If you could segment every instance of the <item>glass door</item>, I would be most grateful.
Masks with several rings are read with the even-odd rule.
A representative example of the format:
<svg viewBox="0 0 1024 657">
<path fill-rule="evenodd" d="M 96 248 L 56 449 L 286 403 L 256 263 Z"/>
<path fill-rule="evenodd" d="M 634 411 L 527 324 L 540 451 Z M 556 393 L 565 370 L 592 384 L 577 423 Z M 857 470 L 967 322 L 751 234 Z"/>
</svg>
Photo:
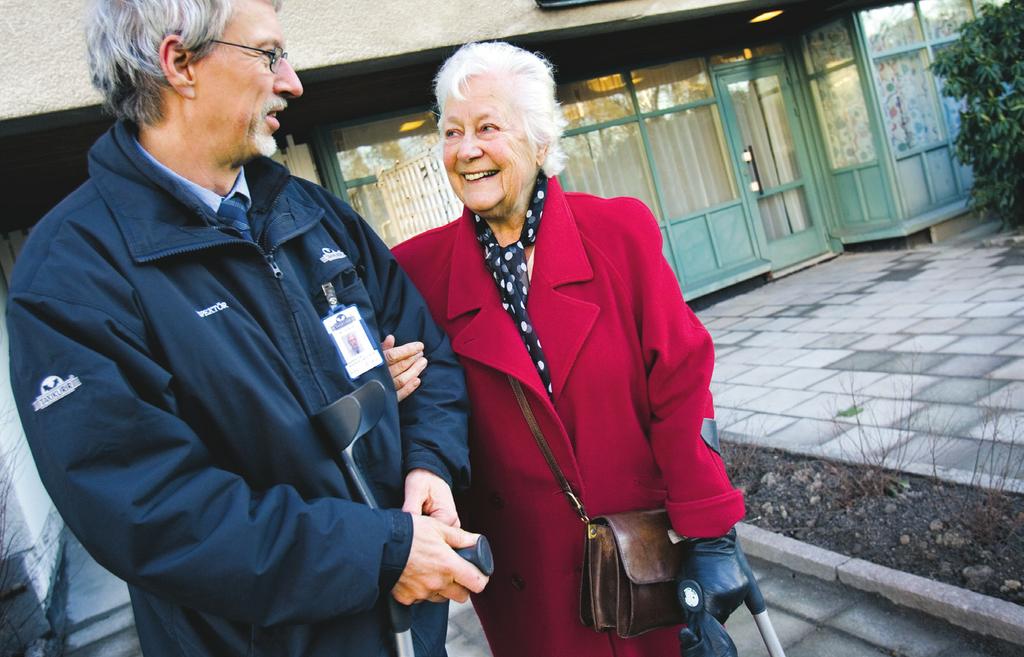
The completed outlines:
<svg viewBox="0 0 1024 657">
<path fill-rule="evenodd" d="M 760 63 L 717 75 L 722 91 L 724 110 L 736 158 L 740 165 L 745 184 L 744 189 L 762 233 L 767 255 L 774 271 L 811 258 L 828 250 L 811 178 L 809 163 L 796 113 L 796 103 L 787 81 L 783 62 Z"/>
</svg>

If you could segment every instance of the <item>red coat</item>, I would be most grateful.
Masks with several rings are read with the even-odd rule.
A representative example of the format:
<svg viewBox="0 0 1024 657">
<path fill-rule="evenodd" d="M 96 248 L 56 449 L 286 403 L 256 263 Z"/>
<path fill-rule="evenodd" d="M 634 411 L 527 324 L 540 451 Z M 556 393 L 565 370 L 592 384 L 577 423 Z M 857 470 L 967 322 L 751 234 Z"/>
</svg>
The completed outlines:
<svg viewBox="0 0 1024 657">
<path fill-rule="evenodd" d="M 577 618 L 584 527 L 563 497 L 515 401 L 507 376 L 518 378 L 555 457 L 591 515 L 666 506 L 677 533 L 693 537 L 722 535 L 743 516 L 743 495 L 730 485 L 721 458 L 699 437 L 703 418 L 713 416 L 709 386 L 714 362 L 710 335 L 684 303 L 678 283 L 663 256 L 660 231 L 648 207 L 632 198 L 607 199 L 566 192 L 552 179 L 536 244 L 527 308 L 549 363 L 554 393 L 553 405 L 487 271 L 468 211 L 459 220 L 416 237 L 394 248 L 394 253 L 426 299 L 436 321 L 446 330 L 465 370 L 472 405 L 470 439 L 473 486 L 459 504 L 463 527 L 486 534 L 493 545 L 496 569 L 484 593 L 473 599 L 495 657 L 662 657 L 678 654 L 677 629 L 659 630 L 628 641 L 584 627 Z"/>
</svg>

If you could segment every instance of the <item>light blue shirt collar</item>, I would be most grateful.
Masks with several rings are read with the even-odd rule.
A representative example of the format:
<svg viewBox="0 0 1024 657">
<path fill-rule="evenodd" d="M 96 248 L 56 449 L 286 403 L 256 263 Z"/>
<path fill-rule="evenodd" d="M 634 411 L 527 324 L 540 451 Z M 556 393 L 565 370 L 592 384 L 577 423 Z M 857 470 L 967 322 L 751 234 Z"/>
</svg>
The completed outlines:
<svg viewBox="0 0 1024 657">
<path fill-rule="evenodd" d="M 251 203 L 251 197 L 245 176 L 244 167 L 240 170 L 232 189 L 224 197 L 185 178 L 160 162 L 149 153 L 136 139 L 136 145 L 146 158 L 160 170 L 181 183 L 215 213 L 217 212 L 223 199 L 231 197 L 234 193 L 240 193 L 245 197 L 247 208 Z"/>
</svg>

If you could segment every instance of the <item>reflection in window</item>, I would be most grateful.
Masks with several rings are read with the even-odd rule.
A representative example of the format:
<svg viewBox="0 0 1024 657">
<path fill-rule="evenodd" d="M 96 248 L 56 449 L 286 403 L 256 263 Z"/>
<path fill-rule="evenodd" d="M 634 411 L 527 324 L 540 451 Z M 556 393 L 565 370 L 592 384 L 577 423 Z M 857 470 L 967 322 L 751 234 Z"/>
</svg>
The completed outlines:
<svg viewBox="0 0 1024 657">
<path fill-rule="evenodd" d="M 381 169 L 389 168 L 418 155 L 434 146 L 439 140 L 435 117 L 430 111 L 381 120 L 359 125 L 335 129 L 331 133 L 332 142 L 336 150 L 343 177 L 349 181 L 375 176 Z"/>
<path fill-rule="evenodd" d="M 709 78 L 702 59 L 691 59 L 662 66 L 636 70 L 632 75 L 641 112 L 650 112 L 683 105 L 710 98 L 712 94 Z"/>
<path fill-rule="evenodd" d="M 897 155 L 915 148 L 937 142 L 942 139 L 936 107 L 935 93 L 923 51 L 917 51 L 909 54 L 893 56 L 875 61 L 876 73 L 878 77 L 885 130 Z"/>
<path fill-rule="evenodd" d="M 821 72 L 839 66 L 853 62 L 854 52 L 848 29 L 843 21 L 837 20 L 809 33 L 805 37 L 805 60 L 810 72 Z"/>
<path fill-rule="evenodd" d="M 861 12 L 865 32 L 872 51 L 877 53 L 922 42 L 923 37 L 913 2 Z"/>
<path fill-rule="evenodd" d="M 638 198 L 644 202 L 657 214 L 654 191 L 637 123 L 613 126 L 569 137 L 563 138 L 562 142 L 569 159 L 560 179 L 565 189 L 584 192 L 604 197 L 630 196 Z"/>
<path fill-rule="evenodd" d="M 737 191 L 728 156 L 724 146 L 718 112 L 716 106 L 702 106 L 682 112 L 663 115 L 645 120 L 657 171 L 666 215 L 674 219 L 735 199 Z"/>
<path fill-rule="evenodd" d="M 570 129 L 591 125 L 624 117 L 633 114 L 633 104 L 624 78 L 620 73 L 569 84 L 559 85 L 558 96 Z"/>
<path fill-rule="evenodd" d="M 874 143 L 858 71 L 854 65 L 828 73 L 810 83 L 818 109 L 818 114 L 827 142 L 831 165 L 835 169 L 871 162 L 876 158 Z"/>
<path fill-rule="evenodd" d="M 942 39 L 954 37 L 959 33 L 962 24 L 972 19 L 973 15 L 970 0 L 922 0 L 919 4 L 929 38 L 934 39 Z"/>
</svg>

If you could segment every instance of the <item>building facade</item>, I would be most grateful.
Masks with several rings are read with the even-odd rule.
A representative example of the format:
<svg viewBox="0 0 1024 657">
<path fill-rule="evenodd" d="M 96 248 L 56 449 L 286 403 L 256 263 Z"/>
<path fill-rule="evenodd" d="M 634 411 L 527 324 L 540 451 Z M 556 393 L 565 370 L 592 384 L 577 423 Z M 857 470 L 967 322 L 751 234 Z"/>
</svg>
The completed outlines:
<svg viewBox="0 0 1024 657">
<path fill-rule="evenodd" d="M 605 196 L 634 195 L 650 205 L 662 228 L 665 255 L 690 300 L 750 278 L 781 274 L 838 253 L 851 244 L 912 236 L 964 216 L 972 172 L 955 161 L 952 145 L 958 128 L 958 104 L 942 96 L 942 82 L 928 70 L 934 55 L 957 37 L 961 25 L 998 0 L 821 1 L 604 0 L 544 9 L 532 0 L 355 0 L 348 2 L 287 0 L 281 14 L 291 57 L 307 90 L 282 116 L 283 159 L 298 174 L 315 179 L 353 204 L 390 245 L 456 216 L 460 208 L 434 155 L 438 138 L 430 91 L 436 67 L 462 42 L 501 38 L 544 54 L 555 64 L 560 96 L 569 125 L 564 139 L 570 162 L 560 178 L 564 187 Z M 81 24 L 83 0 L 7 0 L 0 30 L 13 60 L 0 73 L 6 101 L 0 108 L 0 175 L 8 204 L 0 220 L 0 266 L 7 277 L 26 232 L 48 209 L 84 180 L 86 149 L 111 122 L 98 111 L 99 98 L 89 86 Z M 9 410 L 0 422 L 5 447 L 0 464 L 7 475 L 6 535 L 18 534 L 6 551 L 17 573 L 0 593 L 28 610 L 15 633 L 22 644 L 43 633 L 59 560 L 58 520 L 34 474 L 11 402 L 6 367 L 0 373 L 0 393 Z"/>
</svg>

